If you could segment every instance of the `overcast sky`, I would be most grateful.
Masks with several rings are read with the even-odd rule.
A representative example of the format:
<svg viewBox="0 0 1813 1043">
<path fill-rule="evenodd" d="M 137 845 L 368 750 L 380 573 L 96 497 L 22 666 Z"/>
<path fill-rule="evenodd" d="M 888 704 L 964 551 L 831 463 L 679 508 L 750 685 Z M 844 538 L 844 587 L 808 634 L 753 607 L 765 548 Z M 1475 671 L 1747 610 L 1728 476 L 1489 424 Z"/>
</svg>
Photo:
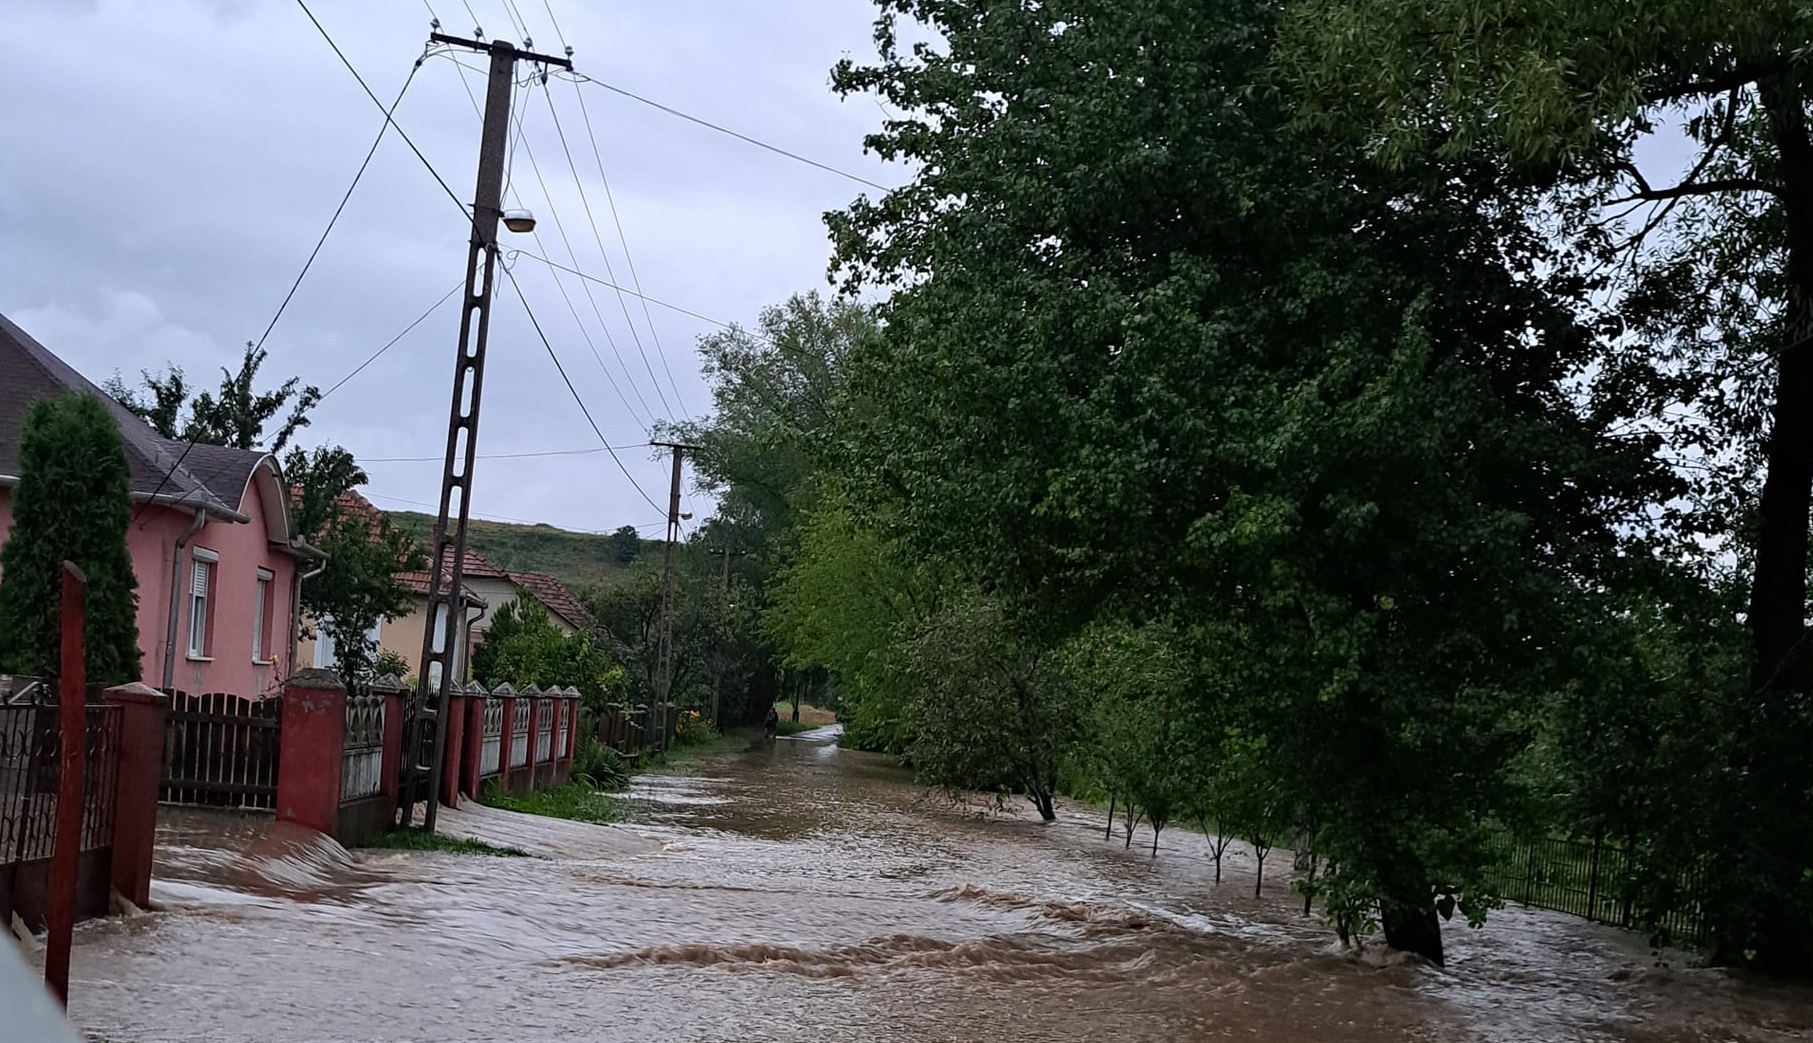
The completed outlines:
<svg viewBox="0 0 1813 1043">
<path fill-rule="evenodd" d="M 0 46 L 0 244 L 0 311 L 96 382 L 174 363 L 209 384 L 268 324 L 382 123 L 382 116 L 293 0 L 0 0 L 6 31 Z M 513 196 L 537 213 L 539 238 L 504 235 L 507 243 L 628 286 L 633 268 L 646 295 L 722 321 L 752 323 L 760 307 L 825 284 L 828 245 L 820 214 L 847 204 L 864 186 L 755 148 L 605 90 L 557 79 L 517 91 L 522 134 L 512 162 Z M 488 36 L 521 40 L 512 16 L 519 11 L 538 51 L 572 46 L 577 71 L 885 185 L 905 175 L 862 154 L 861 137 L 883 118 L 874 100 L 841 101 L 830 92 L 828 70 L 842 56 L 872 57 L 873 6 L 865 0 L 623 0 L 611 3 L 550 0 L 417 0 L 309 0 L 314 13 L 386 104 L 395 97 L 426 42 L 432 9 L 446 32 L 470 36 L 475 16 Z M 710 323 L 590 285 L 520 257 L 514 268 L 526 298 L 604 434 L 655 508 L 604 453 L 479 460 L 473 514 L 596 531 L 630 523 L 660 533 L 668 467 L 644 449 L 649 424 L 707 408 L 694 345 Z M 462 281 L 467 231 L 461 214 L 401 139 L 388 135 L 331 237 L 269 339 L 266 375 L 330 387 Z M 303 444 L 343 443 L 368 466 L 370 495 L 381 507 L 418 509 L 437 500 L 458 315 L 452 299 L 318 408 Z M 504 279 L 494 314 L 481 419 L 481 455 L 593 449 L 600 445 Z M 432 57 L 414 77 L 396 119 L 464 202 L 473 194 L 482 82 L 448 57 Z M 477 70 L 483 55 L 457 57 Z"/>
</svg>

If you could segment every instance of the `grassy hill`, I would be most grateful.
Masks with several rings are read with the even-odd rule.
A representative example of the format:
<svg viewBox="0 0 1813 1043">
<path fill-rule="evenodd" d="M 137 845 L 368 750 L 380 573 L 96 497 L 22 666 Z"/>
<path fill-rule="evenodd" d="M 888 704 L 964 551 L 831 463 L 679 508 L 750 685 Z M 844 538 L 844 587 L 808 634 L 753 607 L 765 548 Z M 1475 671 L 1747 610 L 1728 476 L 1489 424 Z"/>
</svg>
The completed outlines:
<svg viewBox="0 0 1813 1043">
<path fill-rule="evenodd" d="M 607 535 L 574 532 L 543 524 L 531 525 L 475 520 L 468 522 L 468 546 L 497 567 L 520 572 L 532 571 L 552 574 L 575 593 L 588 588 L 608 588 L 625 569 L 616 563 Z M 387 511 L 392 522 L 426 544 L 432 531 L 434 517 L 419 512 Z M 642 555 L 659 553 L 659 541 L 642 540 Z"/>
</svg>

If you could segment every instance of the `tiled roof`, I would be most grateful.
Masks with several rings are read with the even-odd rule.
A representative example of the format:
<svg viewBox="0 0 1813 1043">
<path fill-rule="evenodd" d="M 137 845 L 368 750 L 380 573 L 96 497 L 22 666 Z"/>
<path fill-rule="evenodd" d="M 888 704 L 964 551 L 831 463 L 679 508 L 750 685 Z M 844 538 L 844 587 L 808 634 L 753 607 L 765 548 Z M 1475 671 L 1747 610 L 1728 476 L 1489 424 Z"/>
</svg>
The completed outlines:
<svg viewBox="0 0 1813 1043">
<path fill-rule="evenodd" d="M 494 566 L 472 549 L 467 547 L 464 558 L 463 579 L 486 578 L 511 581 L 510 574 Z M 410 571 L 396 574 L 394 579 L 408 585 L 418 593 L 424 594 L 428 592 L 430 577 L 427 571 Z M 449 548 L 443 565 L 443 569 L 451 567 L 451 548 Z"/>
<path fill-rule="evenodd" d="M 117 422 L 125 447 L 133 495 L 138 499 L 176 500 L 224 514 L 238 514 L 248 480 L 265 454 L 257 451 L 188 443 L 160 437 L 150 426 L 82 376 L 4 316 L 0 314 L 0 475 L 18 476 L 18 452 L 22 421 L 30 405 L 38 399 L 70 391 L 92 395 L 104 404 Z"/>
<path fill-rule="evenodd" d="M 510 573 L 510 578 L 519 586 L 525 588 L 539 601 L 571 627 L 581 630 L 590 629 L 591 617 L 579 600 L 551 574 L 529 572 L 525 573 Z"/>
</svg>

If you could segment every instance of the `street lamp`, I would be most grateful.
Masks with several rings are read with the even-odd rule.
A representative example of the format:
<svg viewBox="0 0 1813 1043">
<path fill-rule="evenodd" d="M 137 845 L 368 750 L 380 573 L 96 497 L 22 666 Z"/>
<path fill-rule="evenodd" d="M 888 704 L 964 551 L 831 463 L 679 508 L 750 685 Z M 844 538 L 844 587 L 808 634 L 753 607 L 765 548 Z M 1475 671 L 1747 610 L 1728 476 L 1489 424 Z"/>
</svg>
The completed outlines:
<svg viewBox="0 0 1813 1043">
<path fill-rule="evenodd" d="M 516 233 L 528 233 L 533 232 L 536 226 L 536 220 L 532 212 L 526 209 L 511 209 L 504 211 L 502 216 L 503 222 L 509 231 Z"/>
</svg>

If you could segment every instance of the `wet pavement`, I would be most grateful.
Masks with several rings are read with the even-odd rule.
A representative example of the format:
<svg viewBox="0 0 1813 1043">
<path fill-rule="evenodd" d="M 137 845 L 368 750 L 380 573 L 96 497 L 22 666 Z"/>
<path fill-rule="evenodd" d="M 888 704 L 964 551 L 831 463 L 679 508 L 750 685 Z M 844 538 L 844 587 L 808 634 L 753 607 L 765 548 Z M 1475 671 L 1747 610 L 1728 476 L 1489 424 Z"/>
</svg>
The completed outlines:
<svg viewBox="0 0 1813 1043">
<path fill-rule="evenodd" d="M 1099 815 L 1070 807 L 1050 826 L 1017 809 L 958 808 L 925 793 L 886 759 L 839 749 L 830 728 L 707 761 L 690 777 L 642 777 L 630 792 L 627 824 L 607 828 L 471 807 L 443 814 L 442 830 L 528 851 L 531 858 L 346 850 L 262 818 L 167 811 L 153 896 L 162 912 L 83 925 L 75 951 L 71 1018 L 111 1043 L 206 1041 L 876 1040 L 895 1041 L 1517 1040 L 1770 1041 L 1813 1037 L 1813 991 L 1655 959 L 1638 938 L 1560 915 L 1506 908 L 1479 931 L 1448 927 L 1449 966 L 1439 969 L 1376 949 L 1346 953 L 1289 892 L 1288 857 L 1268 859 L 1263 896 L 1253 898 L 1252 859 L 1236 847 L 1217 887 L 1201 836 L 1167 830 L 1158 857 L 1103 840 Z"/>
</svg>

